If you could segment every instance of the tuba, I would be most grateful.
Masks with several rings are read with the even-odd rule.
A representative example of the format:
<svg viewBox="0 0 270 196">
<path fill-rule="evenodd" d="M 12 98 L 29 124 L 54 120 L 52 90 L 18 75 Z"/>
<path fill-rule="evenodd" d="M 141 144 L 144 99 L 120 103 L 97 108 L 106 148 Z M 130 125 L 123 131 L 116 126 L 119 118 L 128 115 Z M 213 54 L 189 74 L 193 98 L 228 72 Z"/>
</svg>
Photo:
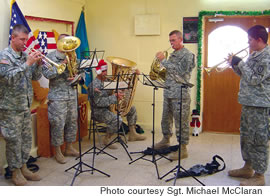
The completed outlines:
<svg viewBox="0 0 270 196">
<path fill-rule="evenodd" d="M 57 44 L 57 49 L 65 53 L 67 60 L 67 67 L 69 72 L 69 76 L 72 78 L 75 77 L 78 72 L 78 68 L 77 57 L 75 50 L 79 47 L 81 42 L 79 38 L 72 36 L 66 36 L 58 41 Z"/>
<path fill-rule="evenodd" d="M 118 104 L 118 111 L 120 115 L 122 116 L 126 116 L 130 110 L 132 106 L 133 99 L 134 97 L 138 79 L 138 77 L 136 73 L 134 73 L 134 68 L 136 67 L 136 63 L 127 59 L 122 58 L 118 57 L 114 57 L 110 56 L 105 59 L 110 62 L 112 66 L 112 80 L 117 80 L 117 76 L 119 75 L 119 82 L 123 81 L 127 84 L 128 88 L 124 90 L 124 95 L 123 99 L 120 100 Z M 117 112 L 117 105 L 112 105 L 114 106 L 110 109 L 114 112 Z"/>
<path fill-rule="evenodd" d="M 161 67 L 159 59 L 156 57 L 155 57 L 151 65 L 150 73 L 149 73 L 151 81 L 152 80 L 157 80 L 159 78 L 164 81 L 165 81 L 166 75 L 166 69 L 165 67 Z M 167 60 L 168 56 L 168 51 L 171 47 L 167 49 L 168 50 L 163 51 L 164 55 Z"/>
</svg>

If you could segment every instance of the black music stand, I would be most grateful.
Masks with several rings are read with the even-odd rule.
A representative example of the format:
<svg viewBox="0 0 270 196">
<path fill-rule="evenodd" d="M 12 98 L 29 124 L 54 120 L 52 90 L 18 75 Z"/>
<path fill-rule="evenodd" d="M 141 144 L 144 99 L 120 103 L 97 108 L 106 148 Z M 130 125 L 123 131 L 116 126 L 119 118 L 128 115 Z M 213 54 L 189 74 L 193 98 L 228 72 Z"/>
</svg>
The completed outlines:
<svg viewBox="0 0 270 196">
<path fill-rule="evenodd" d="M 81 70 L 88 70 L 88 71 L 92 69 L 90 68 L 95 68 L 97 65 L 99 60 L 98 58 L 98 54 L 102 53 L 102 55 L 101 59 L 103 59 L 105 51 L 106 50 L 96 50 L 96 49 L 92 51 L 91 50 L 89 51 L 84 51 L 81 53 L 83 57 L 83 58 L 80 59 L 80 65 L 78 69 Z"/>
<path fill-rule="evenodd" d="M 148 86 L 152 86 L 153 88 L 153 104 L 152 102 L 153 110 L 153 121 L 152 128 L 153 126 L 152 133 L 152 147 L 151 152 L 152 156 L 152 160 L 151 160 L 144 158 L 147 154 L 145 154 L 129 163 L 130 164 L 131 164 L 141 159 L 153 163 L 155 166 L 158 178 L 159 180 L 160 178 L 158 168 L 156 162 L 162 158 L 164 158 L 172 162 L 172 160 L 162 155 L 156 150 L 155 149 L 154 144 L 155 146 L 155 91 L 159 89 L 157 88 L 166 88 L 163 82 L 156 80 L 152 80 L 148 78 L 149 77 L 143 74 L 143 84 Z M 131 152 L 131 154 L 138 153 L 142 153 L 140 152 Z M 161 156 L 157 159 L 156 160 L 156 155 L 157 155 Z"/>
<path fill-rule="evenodd" d="M 181 85 L 180 96 L 181 99 L 179 103 L 180 109 L 179 129 L 178 147 L 178 162 L 177 166 L 168 172 L 159 179 L 162 179 L 169 174 L 175 171 L 176 169 L 176 173 L 174 173 L 175 177 L 166 180 L 166 182 L 167 182 L 173 179 L 174 179 L 174 184 L 173 184 L 175 187 L 176 181 L 177 177 L 178 179 L 178 174 L 180 173 L 180 169 L 183 169 L 188 175 L 192 177 L 202 185 L 205 186 L 202 182 L 198 180 L 195 176 L 189 173 L 186 169 L 182 167 L 180 163 L 181 159 L 181 135 L 182 115 L 182 92 L 183 88 L 190 88 L 194 85 L 193 84 L 186 82 L 185 83 L 182 79 L 181 81 Z"/>
<path fill-rule="evenodd" d="M 71 169 L 75 169 L 76 171 L 72 180 L 71 185 L 72 187 L 77 176 L 81 174 L 82 173 L 92 171 L 92 175 L 93 173 L 93 171 L 97 171 L 102 174 L 107 176 L 109 177 L 111 176 L 107 174 L 91 166 L 90 166 L 82 161 L 82 155 L 81 142 L 80 125 L 80 107 L 78 103 L 78 87 L 77 87 L 79 80 L 75 80 L 77 81 L 73 81 L 72 84 L 73 87 L 76 91 L 77 109 L 77 113 L 78 113 L 77 117 L 78 129 L 78 134 L 79 140 L 78 138 L 79 146 L 79 162 L 76 164 L 65 170 L 65 172 L 69 171 Z M 83 170 L 83 165 L 90 169 L 84 170 Z"/>
<path fill-rule="evenodd" d="M 82 156 L 84 156 L 86 154 L 91 154 L 92 152 L 93 156 L 92 163 L 92 167 L 94 167 L 95 154 L 96 155 L 97 155 L 101 152 L 117 160 L 117 158 L 101 149 L 96 146 L 95 136 L 97 128 L 96 121 L 94 113 L 94 102 L 93 89 L 92 84 L 90 84 L 91 86 L 89 92 L 90 90 L 90 97 L 89 95 L 91 110 L 91 118 L 93 122 L 93 147 L 88 150 L 81 155 Z M 90 132 L 89 134 L 91 134 Z M 91 130 L 91 127 L 90 128 Z M 93 171 L 92 172 L 93 174 Z"/>
<path fill-rule="evenodd" d="M 124 142 L 120 136 L 119 127 L 119 118 L 120 114 L 119 109 L 119 102 L 117 98 L 117 126 L 118 128 L 117 135 L 111 142 L 101 149 L 101 152 L 105 149 L 111 145 L 118 142 L 119 143 L 120 143 L 122 147 L 123 147 L 127 154 L 131 161 L 132 159 L 132 158 L 129 153 L 127 149 L 128 147 L 126 143 Z M 135 73 L 133 74 L 125 74 L 121 75 L 121 81 L 123 82 L 120 84 L 125 84 L 120 86 L 119 87 L 120 81 L 120 74 L 119 72 L 116 78 L 117 78 L 115 85 L 115 87 L 113 89 L 115 92 L 116 93 L 118 93 L 119 89 L 122 90 L 132 88 L 132 86 L 128 86 L 128 85 L 124 79 L 122 77 L 124 76 L 128 77 L 127 76 L 133 75 L 133 78 L 131 79 L 135 80 L 136 78 Z M 113 88 L 107 88 L 108 86 L 114 82 L 113 80 L 112 82 L 110 82 L 106 85 L 104 85 L 104 89 L 102 90 L 113 90 L 111 89 Z M 112 76 L 113 79 L 116 76 Z M 99 154 L 100 152 L 99 153 L 96 154 Z"/>
<path fill-rule="evenodd" d="M 95 155 L 98 155 L 99 152 L 101 152 L 107 155 L 113 157 L 111 158 L 117 159 L 117 158 L 110 154 L 100 149 L 96 146 L 95 136 L 97 127 L 96 124 L 96 120 L 94 117 L 94 98 L 92 85 L 90 84 L 89 96 L 91 109 L 91 118 L 93 121 L 93 147 L 88 150 L 81 155 L 82 156 L 84 156 L 86 154 L 93 154 L 92 165 L 92 167 L 94 167 Z M 97 64 L 98 62 L 97 54 L 100 52 L 102 52 L 103 53 L 102 58 L 103 58 L 105 50 L 98 51 L 95 49 L 94 51 L 85 51 L 82 53 L 91 53 L 92 52 L 92 55 L 89 56 L 90 64 L 90 66 L 85 64 L 87 61 L 81 62 L 80 66 L 81 71 L 83 68 L 83 70 L 85 69 L 89 71 L 92 71 L 93 68 L 96 68 L 96 66 L 94 65 L 94 61 L 95 59 Z M 94 169 L 93 171 L 92 169 L 92 175 L 93 173 Z M 77 159 L 80 157 L 76 158 Z M 89 134 L 91 134 L 90 132 Z M 90 128 L 91 130 L 91 127 Z"/>
</svg>

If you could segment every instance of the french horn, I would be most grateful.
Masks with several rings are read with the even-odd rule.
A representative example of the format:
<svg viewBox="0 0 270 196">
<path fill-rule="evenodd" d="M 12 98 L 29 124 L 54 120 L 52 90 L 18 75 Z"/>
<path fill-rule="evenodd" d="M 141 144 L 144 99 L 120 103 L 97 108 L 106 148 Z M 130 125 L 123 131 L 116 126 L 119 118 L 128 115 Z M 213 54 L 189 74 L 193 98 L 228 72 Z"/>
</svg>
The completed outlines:
<svg viewBox="0 0 270 196">
<path fill-rule="evenodd" d="M 166 68 L 161 66 L 160 63 L 161 65 L 161 63 L 157 57 L 155 57 L 152 62 L 149 75 L 151 80 L 157 80 L 159 78 L 163 81 L 165 81 L 166 75 Z M 164 55 L 167 60 L 168 57 L 168 51 L 171 47 L 170 46 L 167 50 L 163 51 Z"/>
</svg>

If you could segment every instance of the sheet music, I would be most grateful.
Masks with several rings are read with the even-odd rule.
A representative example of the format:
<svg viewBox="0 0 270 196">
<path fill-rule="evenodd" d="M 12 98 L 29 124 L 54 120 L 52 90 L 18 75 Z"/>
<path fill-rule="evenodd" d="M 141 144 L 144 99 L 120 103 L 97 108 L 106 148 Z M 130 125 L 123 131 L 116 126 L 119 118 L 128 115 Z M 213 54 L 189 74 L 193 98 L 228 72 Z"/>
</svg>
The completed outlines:
<svg viewBox="0 0 270 196">
<path fill-rule="evenodd" d="M 116 88 L 117 82 L 104 82 L 104 89 L 109 90 L 115 90 Z M 118 89 L 126 89 L 128 88 L 128 84 L 126 82 L 122 81 L 120 81 L 118 85 Z"/>
<path fill-rule="evenodd" d="M 92 59 L 83 59 L 81 62 L 80 69 L 87 68 L 89 68 L 90 66 L 91 65 L 91 69 L 92 68 L 96 68 L 98 64 L 99 58 L 97 62 L 97 59 L 94 59 L 92 65 L 91 64 L 91 61 L 92 63 Z"/>
<path fill-rule="evenodd" d="M 154 80 L 148 81 L 150 80 L 145 80 L 144 83 L 146 85 L 153 86 L 153 85 L 157 87 L 164 88 L 166 87 L 164 82 L 160 80 Z"/>
</svg>

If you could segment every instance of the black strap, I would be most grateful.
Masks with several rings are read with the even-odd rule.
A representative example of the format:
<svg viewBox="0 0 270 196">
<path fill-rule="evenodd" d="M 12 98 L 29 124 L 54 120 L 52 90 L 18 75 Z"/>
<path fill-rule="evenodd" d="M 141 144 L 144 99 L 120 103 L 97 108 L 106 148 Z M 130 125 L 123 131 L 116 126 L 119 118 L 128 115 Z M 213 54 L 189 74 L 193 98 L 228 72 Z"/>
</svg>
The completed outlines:
<svg viewBox="0 0 270 196">
<path fill-rule="evenodd" d="M 215 155 L 213 158 L 213 162 L 216 163 L 218 163 L 219 165 L 220 167 L 220 165 L 217 161 L 216 158 L 217 160 L 217 158 L 223 162 L 223 167 L 220 169 L 217 168 L 217 172 L 222 171 L 226 168 L 226 166 L 225 162 L 222 157 L 218 156 L 220 155 Z"/>
<path fill-rule="evenodd" d="M 39 166 L 35 164 L 27 164 L 27 168 L 31 171 L 35 173 L 36 172 L 39 170 Z"/>
<path fill-rule="evenodd" d="M 180 178 L 192 176 L 199 176 L 209 174 L 207 175 L 212 174 L 222 171 L 226 168 L 225 162 L 222 157 L 218 156 L 220 155 L 216 155 L 211 159 L 213 159 L 211 163 L 207 163 L 205 166 L 200 164 L 195 165 L 185 172 L 181 171 L 179 172 L 177 178 Z M 216 160 L 218 159 L 223 162 L 223 166 L 224 167 L 220 168 L 221 164 Z"/>
<path fill-rule="evenodd" d="M 32 163 L 36 162 L 38 157 L 36 158 L 35 158 L 31 156 L 30 156 L 26 164 L 28 169 L 33 172 L 37 172 L 39 170 L 39 166 L 35 164 Z"/>
</svg>

